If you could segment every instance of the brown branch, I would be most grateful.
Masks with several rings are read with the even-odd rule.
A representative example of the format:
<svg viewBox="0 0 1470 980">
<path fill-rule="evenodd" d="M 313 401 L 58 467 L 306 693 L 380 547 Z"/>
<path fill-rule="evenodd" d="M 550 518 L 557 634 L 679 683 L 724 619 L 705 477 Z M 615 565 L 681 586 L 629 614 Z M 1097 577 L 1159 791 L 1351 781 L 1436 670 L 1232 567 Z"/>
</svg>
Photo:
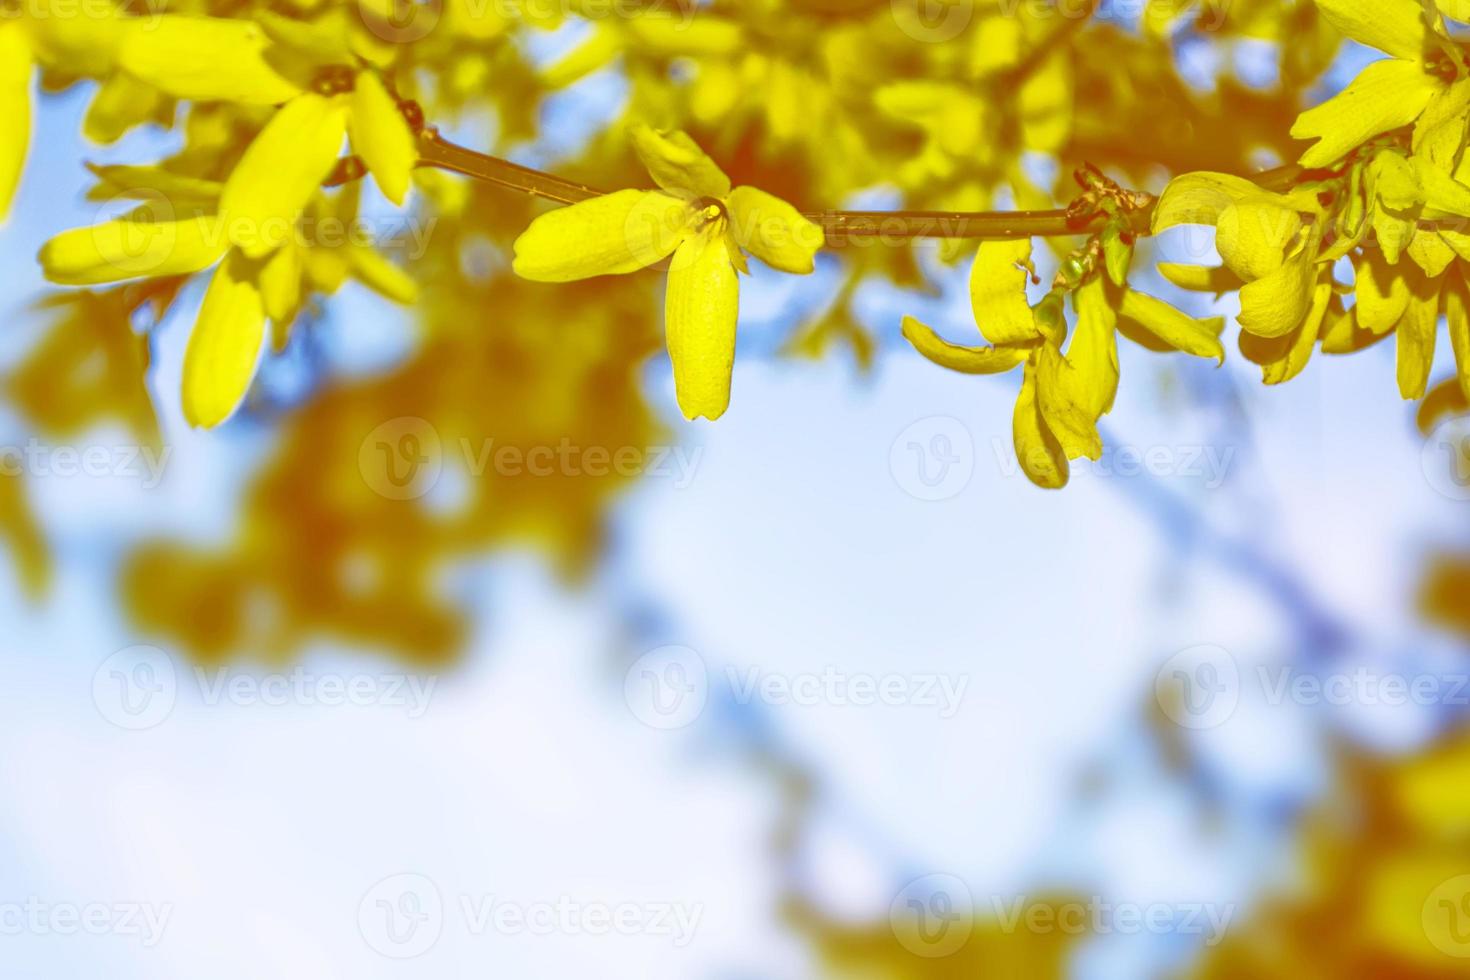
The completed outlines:
<svg viewBox="0 0 1470 980">
<path fill-rule="evenodd" d="M 920 239 L 1016 240 L 1020 238 L 1092 235 L 1102 230 L 1110 217 L 1098 209 L 1073 208 L 1062 210 L 995 212 L 853 211 L 835 210 L 804 212 L 805 217 L 822 227 L 829 247 L 853 244 L 899 244 Z M 419 135 L 420 166 L 439 168 L 569 206 L 602 195 L 606 192 L 472 150 L 443 139 L 433 128 L 424 128 Z M 1300 168 L 1288 167 L 1260 174 L 1255 179 L 1265 187 L 1287 187 L 1301 175 Z M 1130 214 L 1135 234 L 1148 234 L 1151 209 L 1144 208 Z M 357 168 L 339 167 L 347 174 Z"/>
</svg>

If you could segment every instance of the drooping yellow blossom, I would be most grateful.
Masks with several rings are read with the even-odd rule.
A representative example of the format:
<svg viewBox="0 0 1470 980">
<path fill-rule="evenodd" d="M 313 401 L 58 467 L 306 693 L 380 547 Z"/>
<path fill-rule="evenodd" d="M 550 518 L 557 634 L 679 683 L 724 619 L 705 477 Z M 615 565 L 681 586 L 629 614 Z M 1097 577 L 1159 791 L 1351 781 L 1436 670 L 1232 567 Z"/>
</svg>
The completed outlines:
<svg viewBox="0 0 1470 980">
<path fill-rule="evenodd" d="M 1062 487 L 1069 481 L 1070 459 L 1100 459 L 1104 448 L 1097 424 L 1113 408 L 1120 376 L 1116 337 L 1120 333 L 1151 349 L 1174 350 L 1224 360 L 1219 335 L 1224 321 L 1191 318 L 1166 303 L 1110 280 L 1100 267 L 1099 249 L 1068 260 L 1053 291 L 1033 308 L 1026 296 L 1033 242 L 1023 241 L 986 241 L 979 246 L 971 276 L 971 300 L 978 328 L 994 347 L 964 347 L 942 340 L 931 328 L 911 317 L 904 318 L 903 334 L 921 355 L 941 366 L 966 374 L 1001 374 L 1024 364 L 1023 380 L 1013 416 L 1013 437 L 1019 465 L 1033 483 L 1048 490 Z M 1063 305 L 1068 294 L 1077 315 L 1070 336 Z"/>
<path fill-rule="evenodd" d="M 113 187 L 136 192 L 158 186 L 177 186 L 198 197 L 193 216 L 159 220 L 149 204 L 114 220 L 61 233 L 45 244 L 38 257 L 49 280 L 65 285 L 92 286 L 137 279 L 192 275 L 218 263 L 186 349 L 183 377 L 183 409 L 188 423 L 209 428 L 226 420 L 244 400 L 259 363 L 267 321 L 274 325 L 279 346 L 299 309 L 306 289 L 334 293 L 349 275 L 396 303 L 413 303 L 417 296 L 413 280 L 373 248 L 345 233 L 356 219 L 356 193 L 347 189 L 330 198 L 317 191 L 307 206 L 313 225 L 331 233 L 330 242 L 318 241 L 301 228 L 267 256 L 255 260 L 229 243 L 218 207 L 218 186 L 203 181 L 181 184 L 146 168 L 125 168 L 128 173 L 102 167 Z"/>
<path fill-rule="evenodd" d="M 1325 221 L 1311 186 L 1289 195 L 1270 192 L 1251 181 L 1226 174 L 1198 173 L 1185 175 L 1172 182 L 1160 200 L 1152 221 L 1155 234 L 1185 224 L 1214 225 L 1216 232 L 1215 246 L 1225 264 L 1220 268 L 1166 263 L 1158 267 L 1164 277 L 1182 288 L 1215 293 L 1240 289 L 1241 353 L 1262 367 L 1264 381 L 1275 385 L 1296 376 L 1307 365 L 1329 311 L 1332 295 L 1331 264 L 1319 255 Z"/>
<path fill-rule="evenodd" d="M 666 295 L 665 332 L 680 407 L 686 418 L 719 418 L 729 405 L 738 313 L 737 272 L 746 272 L 744 252 L 783 272 L 806 275 L 813 271 L 815 254 L 824 242 L 822 230 L 785 201 L 752 187 L 732 187 L 728 175 L 685 134 L 636 126 L 632 131 L 633 146 L 661 191 L 622 190 L 550 212 L 537 218 L 515 242 L 514 270 L 524 278 L 545 282 L 564 282 L 640 270 L 671 257 Z"/>
</svg>

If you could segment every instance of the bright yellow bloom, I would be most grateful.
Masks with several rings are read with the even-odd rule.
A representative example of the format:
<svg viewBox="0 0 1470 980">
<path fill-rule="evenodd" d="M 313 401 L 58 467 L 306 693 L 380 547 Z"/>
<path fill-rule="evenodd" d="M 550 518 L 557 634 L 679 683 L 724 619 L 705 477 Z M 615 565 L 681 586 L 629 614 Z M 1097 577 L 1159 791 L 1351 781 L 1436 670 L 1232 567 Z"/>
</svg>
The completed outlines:
<svg viewBox="0 0 1470 980">
<path fill-rule="evenodd" d="M 1445 37 L 1437 13 L 1432 22 L 1422 0 L 1316 0 L 1322 14 L 1351 39 L 1387 53 L 1391 58 L 1368 65 L 1345 91 L 1300 116 L 1290 134 L 1295 138 L 1320 140 L 1300 158 L 1302 166 L 1313 168 L 1329 166 L 1369 139 L 1413 123 L 1436 101 L 1435 114 L 1448 117 L 1459 113 L 1470 101 L 1470 88 L 1453 84 L 1467 69 L 1463 58 Z"/>
<path fill-rule="evenodd" d="M 178 201 L 193 201 L 194 216 L 162 220 L 146 205 L 113 221 L 63 232 L 44 244 L 38 257 L 50 281 L 77 286 L 99 285 L 141 278 L 190 275 L 218 264 L 188 343 L 184 364 L 183 401 L 184 415 L 191 425 L 213 427 L 228 418 L 244 399 L 257 369 L 268 320 L 281 344 L 308 291 L 335 292 L 349 275 L 391 300 L 411 305 L 418 296 L 413 280 L 375 249 L 344 233 L 356 219 L 356 192 L 348 188 L 330 197 L 318 192 L 307 206 L 315 225 L 330 229 L 333 241 L 326 243 L 292 237 L 262 259 L 252 259 L 227 239 L 223 218 L 216 214 L 220 186 L 208 181 L 186 178 L 147 168 L 97 168 L 111 191 L 146 197 L 170 187 Z"/>
<path fill-rule="evenodd" d="M 1117 343 L 1119 332 L 1154 351 L 1178 350 L 1224 361 L 1219 338 L 1223 320 L 1195 320 L 1162 301 L 1110 281 L 1102 272 L 1097 253 L 1078 267 L 1070 286 L 1061 282 L 1034 308 L 1025 295 L 1031 265 L 1032 241 L 1026 240 L 984 242 L 979 246 L 971 278 L 971 300 L 979 330 L 995 347 L 967 347 L 951 344 L 914 318 L 905 316 L 902 335 L 927 359 L 951 370 L 969 374 L 999 374 L 1026 365 L 1013 419 L 1013 438 L 1019 465 L 1033 483 L 1048 490 L 1062 487 L 1069 481 L 1070 459 L 1099 459 L 1104 451 L 1097 424 L 1113 407 L 1120 376 Z M 1062 298 L 1069 293 L 1077 316 L 1069 339 Z"/>
<path fill-rule="evenodd" d="M 1171 183 L 1154 212 L 1153 229 L 1156 234 L 1181 224 L 1213 225 L 1216 229 L 1216 247 L 1225 264 L 1218 268 L 1163 263 L 1159 268 L 1164 277 L 1182 288 L 1217 293 L 1240 289 L 1241 350 L 1249 359 L 1262 366 L 1266 383 L 1279 383 L 1297 375 L 1307 364 L 1332 300 L 1331 265 L 1319 256 L 1324 220 L 1311 187 L 1289 195 L 1272 193 L 1245 179 L 1224 174 L 1196 173 L 1182 176 Z"/>
<path fill-rule="evenodd" d="M 813 272 L 815 254 L 824 242 L 823 231 L 786 202 L 753 187 L 732 187 L 728 176 L 685 134 L 638 127 L 632 131 L 634 147 L 661 191 L 622 190 L 550 212 L 537 218 L 515 243 L 514 270 L 524 278 L 545 282 L 565 282 L 644 269 L 672 256 L 666 293 L 665 330 L 680 408 L 687 418 L 720 418 L 729 404 L 738 311 L 737 272 L 747 272 L 743 252 L 793 275 Z"/>
<path fill-rule="evenodd" d="M 297 96 L 277 111 L 244 153 L 224 186 L 219 206 L 231 242 L 252 258 L 262 258 L 285 243 L 296 220 L 336 165 L 345 138 L 351 133 L 353 146 L 387 197 L 400 206 L 404 201 L 417 158 L 416 142 L 398 107 L 374 73 L 358 71 L 353 78 L 351 95 L 310 92 Z"/>
</svg>

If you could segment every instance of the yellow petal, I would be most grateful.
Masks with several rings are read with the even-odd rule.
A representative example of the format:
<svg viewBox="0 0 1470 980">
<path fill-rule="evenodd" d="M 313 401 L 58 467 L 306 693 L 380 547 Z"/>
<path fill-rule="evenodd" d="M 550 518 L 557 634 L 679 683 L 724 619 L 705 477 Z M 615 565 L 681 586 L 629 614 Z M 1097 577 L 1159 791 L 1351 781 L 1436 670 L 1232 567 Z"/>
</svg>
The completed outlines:
<svg viewBox="0 0 1470 980">
<path fill-rule="evenodd" d="M 1077 397 L 1088 409 L 1094 421 L 1111 412 L 1118 387 L 1120 373 L 1117 346 L 1117 312 L 1110 303 L 1101 279 L 1091 279 L 1073 295 L 1077 313 L 1077 324 L 1067 351 L 1067 358 L 1077 369 L 1075 379 L 1080 387 Z"/>
<path fill-rule="evenodd" d="M 1123 290 L 1123 296 L 1119 314 L 1121 319 L 1136 325 L 1170 348 L 1202 357 L 1214 358 L 1223 363 L 1224 350 L 1219 338 L 1224 325 L 1223 318 L 1196 319 L 1185 314 L 1167 303 L 1132 289 Z"/>
<path fill-rule="evenodd" d="M 1408 306 L 1397 330 L 1397 377 L 1401 395 L 1406 400 L 1416 400 L 1423 397 L 1427 387 L 1436 347 L 1440 298 L 1439 284 L 1416 270 L 1410 274 Z"/>
<path fill-rule="evenodd" d="M 748 36 L 740 23 L 721 19 L 697 17 L 686 20 L 676 16 L 637 16 L 626 20 L 625 30 L 635 39 L 637 46 L 654 53 L 689 56 L 738 54 L 748 42 Z"/>
<path fill-rule="evenodd" d="M 169 207 L 191 206 L 204 210 L 216 210 L 223 185 L 217 181 L 180 174 L 154 166 L 102 165 L 87 163 L 87 168 L 101 183 L 88 194 L 88 200 L 111 200 L 121 197 L 147 202 L 168 202 Z"/>
<path fill-rule="evenodd" d="M 223 261 L 210 282 L 196 323 L 188 341 L 183 366 L 183 411 L 191 426 L 214 427 L 228 418 L 243 401 L 257 368 L 264 345 L 266 317 L 262 298 L 254 280 L 258 267 L 236 251 Z"/>
<path fill-rule="evenodd" d="M 1423 189 L 1415 168 L 1403 154 L 1385 150 L 1375 156 L 1370 167 L 1374 192 L 1383 205 L 1394 211 L 1403 212 L 1414 208 L 1423 201 Z"/>
<path fill-rule="evenodd" d="M 347 249 L 353 276 L 386 299 L 409 306 L 418 300 L 418 284 L 403 267 L 391 261 L 374 247 L 353 245 Z"/>
<path fill-rule="evenodd" d="M 1417 180 L 1421 190 L 1421 198 L 1428 214 L 1433 217 L 1450 215 L 1470 219 L 1470 188 L 1434 165 L 1427 156 L 1414 157 L 1413 164 Z"/>
<path fill-rule="evenodd" d="M 1265 192 L 1251 181 L 1228 174 L 1198 172 L 1181 175 L 1170 182 L 1155 209 L 1152 220 L 1154 234 L 1181 225 L 1217 225 L 1221 215 L 1227 208 L 1242 201 L 1256 199 L 1274 200 L 1284 205 L 1286 199 Z"/>
<path fill-rule="evenodd" d="M 1319 331 L 1322 353 L 1332 355 L 1346 355 L 1367 349 L 1381 342 L 1387 336 L 1362 329 L 1358 322 L 1356 308 L 1346 308 L 1340 296 L 1334 296 L 1325 319 Z"/>
<path fill-rule="evenodd" d="M 733 189 L 726 202 L 734 234 L 741 247 L 773 268 L 795 274 L 810 274 L 814 269 L 814 256 L 826 241 L 821 227 L 807 219 L 790 204 L 770 194 L 752 187 L 743 186 Z"/>
<path fill-rule="evenodd" d="M 682 197 L 723 199 L 731 193 L 730 180 L 715 162 L 683 131 L 657 131 L 645 125 L 632 127 L 631 137 L 636 151 L 658 186 Z"/>
<path fill-rule="evenodd" d="M 1417 222 L 1391 211 L 1385 207 L 1379 206 L 1374 209 L 1372 222 L 1374 235 L 1384 260 L 1389 266 L 1396 266 L 1400 261 L 1403 253 L 1409 246 L 1417 232 Z"/>
<path fill-rule="evenodd" d="M 1068 459 L 1087 458 L 1095 460 L 1101 458 L 1102 442 L 1096 426 L 1097 418 L 1092 415 L 1082 396 L 1086 387 L 1077 370 L 1054 344 L 1046 343 L 1037 351 L 1036 384 L 1038 405 L 1047 428 L 1051 431 Z"/>
<path fill-rule="evenodd" d="M 1015 348 L 979 347 L 967 347 L 951 344 L 938 336 L 931 328 L 910 316 L 904 316 L 902 324 L 902 334 L 918 352 L 933 363 L 960 373 L 982 375 L 1003 373 L 1012 370 L 1026 359 L 1027 351 Z"/>
<path fill-rule="evenodd" d="M 366 71 L 358 74 L 351 100 L 349 135 L 354 152 L 361 157 L 385 196 L 400 207 L 404 202 L 418 157 L 414 136 L 395 101 L 374 72 Z"/>
<path fill-rule="evenodd" d="M 974 33 L 969 56 L 969 67 L 972 74 L 978 77 L 986 77 L 1014 67 L 1020 62 L 1024 49 L 1023 26 L 1019 18 L 1005 16 L 997 12 L 996 16 L 988 16 L 983 19 Z"/>
<path fill-rule="evenodd" d="M 676 251 L 668 277 L 665 316 L 666 341 L 673 368 L 678 403 L 685 417 L 691 420 L 704 416 L 713 421 L 723 415 L 729 403 L 735 350 L 738 312 L 738 288 L 736 274 L 730 260 L 724 235 L 707 230 L 688 238 Z"/>
<path fill-rule="evenodd" d="M 1037 69 L 1028 74 L 1016 97 L 1021 116 L 1022 140 L 1025 148 L 1036 152 L 1049 153 L 1059 151 L 1066 143 L 1071 133 L 1075 107 L 1073 65 L 1073 55 L 1061 48 Z"/>
<path fill-rule="evenodd" d="M 1070 469 L 1067 457 L 1060 444 L 1047 426 L 1040 409 L 1037 390 L 1036 369 L 1031 360 L 1026 365 L 1023 384 L 1015 406 L 1013 418 L 1013 439 L 1018 460 L 1022 469 L 1033 484 L 1046 489 L 1059 489 L 1068 483 Z"/>
<path fill-rule="evenodd" d="M 1423 54 L 1426 33 L 1425 12 L 1420 0 L 1316 0 L 1316 6 L 1328 21 L 1353 40 L 1402 59 L 1419 60 Z"/>
<path fill-rule="evenodd" d="M 1245 280 L 1252 281 L 1265 278 L 1279 269 L 1302 227 L 1301 216 L 1293 210 L 1259 199 L 1249 199 L 1232 205 L 1221 213 L 1217 229 L 1217 248 L 1228 267 Z"/>
<path fill-rule="evenodd" d="M 1456 359 L 1460 388 L 1465 398 L 1470 399 L 1470 289 L 1460 272 L 1456 271 L 1448 276 L 1444 285 L 1444 304 L 1449 333 Z"/>
<path fill-rule="evenodd" d="M 1416 424 L 1422 435 L 1429 436 L 1446 419 L 1470 414 L 1470 397 L 1466 396 L 1460 381 L 1456 379 L 1448 379 L 1434 386 L 1420 403 L 1416 415 Z M 1466 813 L 1470 813 L 1470 808 L 1467 808 Z"/>
<path fill-rule="evenodd" d="M 260 270 L 258 282 L 266 315 L 277 323 L 287 321 L 293 317 L 301 301 L 301 283 L 303 268 L 302 249 L 293 242 L 288 242 L 269 257 Z"/>
<path fill-rule="evenodd" d="M 1312 261 L 1315 247 L 1302 249 L 1270 276 L 1247 285 L 1240 291 L 1241 311 L 1238 320 L 1243 330 L 1266 338 L 1283 337 L 1299 328 L 1311 305 L 1316 277 L 1316 267 Z"/>
<path fill-rule="evenodd" d="M 1438 82 L 1416 62 L 1389 59 L 1368 65 L 1345 90 L 1327 102 L 1301 114 L 1290 132 L 1293 138 L 1321 140 L 1301 156 L 1300 165 L 1311 168 L 1328 166 L 1371 138 L 1414 122 L 1438 89 Z"/>
<path fill-rule="evenodd" d="M 1402 318 L 1409 305 L 1409 285 L 1402 272 L 1389 264 L 1379 253 L 1370 252 L 1358 261 L 1356 289 L 1358 326 L 1362 329 L 1381 335 L 1393 329 Z"/>
<path fill-rule="evenodd" d="M 166 98 L 155 88 L 125 72 L 114 72 L 98 88 L 88 107 L 83 126 L 83 133 L 90 141 L 101 144 L 113 144 L 135 126 L 154 120 L 159 112 L 161 102 Z"/>
<path fill-rule="evenodd" d="M 1165 280 L 1182 289 L 1219 295 L 1237 290 L 1244 285 L 1243 281 L 1227 267 L 1212 267 L 1189 265 L 1174 263 L 1158 263 L 1157 270 Z"/>
<path fill-rule="evenodd" d="M 1031 239 L 1015 241 L 983 242 L 978 248 L 970 279 L 971 302 L 977 324 L 985 338 L 997 345 L 1031 344 L 1042 336 L 1026 294 L 1032 249 Z"/>
<path fill-rule="evenodd" d="M 289 102 L 276 113 L 247 148 L 228 179 L 221 196 L 221 211 L 230 241 L 252 258 L 260 258 L 284 243 L 291 235 L 297 218 L 335 166 L 346 132 L 347 110 L 340 101 L 309 92 Z"/>
<path fill-rule="evenodd" d="M 275 71 L 264 56 L 269 40 L 261 26 L 250 21 L 169 14 L 129 19 L 117 57 L 122 68 L 176 98 L 204 101 L 225 101 L 263 105 L 283 103 L 299 94 L 300 89 Z"/>
<path fill-rule="evenodd" d="M 1455 252 L 1435 230 L 1426 228 L 1418 229 L 1407 251 L 1415 263 L 1431 278 L 1439 278 L 1457 257 Z"/>
<path fill-rule="evenodd" d="M 70 0 L 28 0 L 25 4 L 12 6 L 4 19 L 10 19 L 20 12 L 36 61 L 61 68 L 70 75 L 104 78 L 114 71 L 120 46 L 129 28 L 137 22 L 150 20 L 149 16 L 131 17 L 122 13 L 126 5 L 113 3 L 78 5 Z M 138 13 L 150 12 L 160 8 L 142 8 Z"/>
<path fill-rule="evenodd" d="M 1470 118 L 1470 78 L 1463 78 L 1440 90 L 1434 95 L 1425 111 L 1416 122 L 1411 144 L 1414 155 L 1423 157 L 1438 169 L 1448 174 L 1453 173 L 1459 160 Z"/>
<path fill-rule="evenodd" d="M 1310 310 L 1294 331 L 1280 337 L 1268 338 L 1243 331 L 1240 337 L 1240 350 L 1247 359 L 1262 366 L 1263 382 L 1268 385 L 1279 385 L 1296 377 L 1304 370 L 1312 355 L 1334 296 L 1332 284 L 1329 276 L 1324 276 L 1314 291 Z"/>
<path fill-rule="evenodd" d="M 77 286 L 117 282 L 142 277 L 159 277 L 195 273 L 218 261 L 228 246 L 217 218 L 201 216 L 177 221 L 165 221 L 121 219 L 94 226 L 73 229 L 55 236 L 42 247 L 38 257 L 48 280 L 57 284 Z"/>
<path fill-rule="evenodd" d="M 546 282 L 568 282 L 602 275 L 630 273 L 668 258 L 688 235 L 693 214 L 686 202 L 662 192 L 623 190 L 540 215 L 515 242 L 514 271 L 525 279 Z"/>
<path fill-rule="evenodd" d="M 32 68 L 31 51 L 19 24 L 0 22 L 0 222 L 6 217 L 25 165 L 30 137 L 30 91 Z"/>
<path fill-rule="evenodd" d="M 1470 234 L 1445 227 L 1441 227 L 1438 231 L 1440 236 L 1455 252 L 1462 259 L 1470 263 Z"/>
</svg>

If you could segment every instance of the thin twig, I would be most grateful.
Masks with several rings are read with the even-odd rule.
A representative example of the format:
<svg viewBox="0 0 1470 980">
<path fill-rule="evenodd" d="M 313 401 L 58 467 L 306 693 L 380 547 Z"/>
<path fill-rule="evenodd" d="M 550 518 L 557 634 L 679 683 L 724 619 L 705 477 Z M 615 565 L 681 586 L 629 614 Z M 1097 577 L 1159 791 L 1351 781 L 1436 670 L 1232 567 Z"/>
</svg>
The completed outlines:
<svg viewBox="0 0 1470 980">
<path fill-rule="evenodd" d="M 832 210 L 803 212 L 805 216 L 823 229 L 829 246 L 856 244 L 898 244 L 919 239 L 1015 240 L 1020 238 L 1092 235 L 1102 230 L 1109 218 L 1103 211 L 1080 212 L 1075 208 L 1054 210 L 994 212 L 869 211 Z M 419 137 L 420 166 L 446 170 L 565 205 L 578 203 L 608 192 L 463 147 L 445 139 L 432 128 L 424 128 Z M 1267 188 L 1288 186 L 1302 175 L 1300 168 L 1288 167 L 1260 174 L 1253 178 Z M 1150 214 L 1146 208 L 1131 215 L 1135 233 L 1147 234 Z"/>
</svg>

